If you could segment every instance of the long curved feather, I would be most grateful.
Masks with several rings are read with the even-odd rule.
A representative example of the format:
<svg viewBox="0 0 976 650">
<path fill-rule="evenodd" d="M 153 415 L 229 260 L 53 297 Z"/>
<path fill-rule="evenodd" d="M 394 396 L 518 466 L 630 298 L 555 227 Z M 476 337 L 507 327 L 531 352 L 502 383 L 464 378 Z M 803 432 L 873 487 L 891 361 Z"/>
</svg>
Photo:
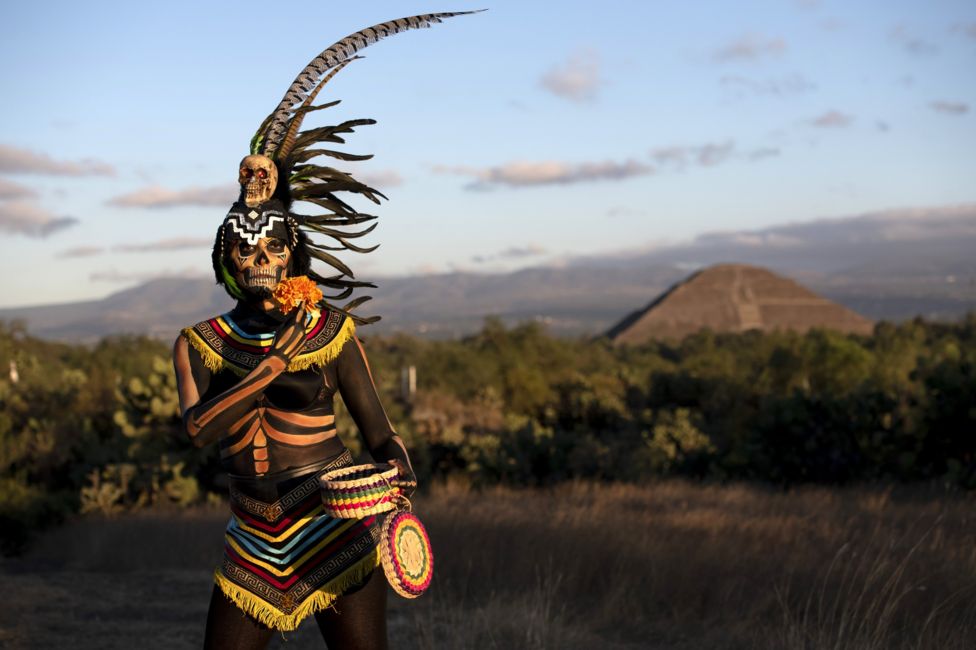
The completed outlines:
<svg viewBox="0 0 976 650">
<path fill-rule="evenodd" d="M 341 63 L 328 73 L 322 81 L 318 83 L 299 108 L 295 112 L 288 126 L 277 155 L 281 159 L 287 158 L 295 144 L 295 137 L 304 119 L 308 112 L 337 104 L 338 100 L 319 107 L 311 107 L 312 103 L 324 86 L 349 63 L 363 57 L 353 57 Z"/>
<path fill-rule="evenodd" d="M 287 129 L 288 117 L 294 107 L 303 101 L 315 87 L 323 74 L 352 57 L 360 50 L 384 38 L 410 29 L 427 28 L 447 18 L 478 12 L 472 11 L 464 12 L 448 12 L 417 15 L 377 24 L 349 35 L 327 48 L 311 61 L 295 79 L 274 111 L 268 127 L 258 138 L 262 147 L 262 153 L 273 159 Z"/>
</svg>

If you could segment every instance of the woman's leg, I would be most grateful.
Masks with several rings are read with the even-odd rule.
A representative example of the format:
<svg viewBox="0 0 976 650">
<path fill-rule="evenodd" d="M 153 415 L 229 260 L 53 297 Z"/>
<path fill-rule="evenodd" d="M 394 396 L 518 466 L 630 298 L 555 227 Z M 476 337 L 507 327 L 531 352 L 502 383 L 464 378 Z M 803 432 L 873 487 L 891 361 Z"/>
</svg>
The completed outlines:
<svg viewBox="0 0 976 650">
<path fill-rule="evenodd" d="M 241 610 L 215 585 L 213 591 L 207 619 L 204 650 L 263 650 L 267 645 L 272 635 L 272 630 Z"/>
<path fill-rule="evenodd" d="M 333 607 L 319 612 L 314 616 L 329 650 L 386 650 L 388 646 L 386 622 L 387 583 L 382 569 L 376 569 L 361 587 L 351 590 L 336 600 Z"/>
</svg>

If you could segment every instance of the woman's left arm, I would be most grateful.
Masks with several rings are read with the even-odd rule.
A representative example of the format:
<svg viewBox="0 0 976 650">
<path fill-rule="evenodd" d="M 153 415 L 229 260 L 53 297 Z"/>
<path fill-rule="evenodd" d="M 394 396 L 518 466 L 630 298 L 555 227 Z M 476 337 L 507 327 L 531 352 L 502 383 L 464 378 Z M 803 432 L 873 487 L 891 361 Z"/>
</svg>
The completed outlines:
<svg viewBox="0 0 976 650">
<path fill-rule="evenodd" d="M 362 345 L 358 338 L 354 336 L 344 346 L 337 359 L 338 388 L 344 402 L 361 433 L 371 455 L 378 462 L 386 461 L 398 466 L 404 487 L 408 487 L 411 481 L 415 483 L 416 479 L 404 444 L 393 428 L 380 401 Z"/>
</svg>

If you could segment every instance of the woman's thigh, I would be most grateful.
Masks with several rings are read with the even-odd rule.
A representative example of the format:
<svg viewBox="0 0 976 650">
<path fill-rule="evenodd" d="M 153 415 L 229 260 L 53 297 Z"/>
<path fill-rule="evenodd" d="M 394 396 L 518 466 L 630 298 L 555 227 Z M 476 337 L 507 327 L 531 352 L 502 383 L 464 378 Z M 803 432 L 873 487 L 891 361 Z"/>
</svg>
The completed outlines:
<svg viewBox="0 0 976 650">
<path fill-rule="evenodd" d="M 381 569 L 376 569 L 362 586 L 337 598 L 333 607 L 319 612 L 314 616 L 329 650 L 386 650 L 388 646 L 386 623 L 387 582 Z"/>
<path fill-rule="evenodd" d="M 204 646 L 204 650 L 221 650 L 225 649 L 244 650 L 263 650 L 267 645 L 274 631 L 241 610 L 215 585 L 211 598 L 207 621 Z"/>
</svg>

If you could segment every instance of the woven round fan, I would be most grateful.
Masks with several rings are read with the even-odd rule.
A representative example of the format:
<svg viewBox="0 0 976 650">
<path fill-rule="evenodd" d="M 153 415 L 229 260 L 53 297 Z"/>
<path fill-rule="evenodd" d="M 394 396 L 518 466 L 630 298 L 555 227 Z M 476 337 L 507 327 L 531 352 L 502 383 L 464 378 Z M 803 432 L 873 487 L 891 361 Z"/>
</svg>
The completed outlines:
<svg viewBox="0 0 976 650">
<path fill-rule="evenodd" d="M 411 511 L 401 511 L 387 515 L 381 525 L 381 534 L 380 549 L 382 563 L 388 582 L 397 593 L 406 598 L 416 598 L 428 588 L 433 574 L 433 555 L 428 535 L 422 523 Z"/>
</svg>

